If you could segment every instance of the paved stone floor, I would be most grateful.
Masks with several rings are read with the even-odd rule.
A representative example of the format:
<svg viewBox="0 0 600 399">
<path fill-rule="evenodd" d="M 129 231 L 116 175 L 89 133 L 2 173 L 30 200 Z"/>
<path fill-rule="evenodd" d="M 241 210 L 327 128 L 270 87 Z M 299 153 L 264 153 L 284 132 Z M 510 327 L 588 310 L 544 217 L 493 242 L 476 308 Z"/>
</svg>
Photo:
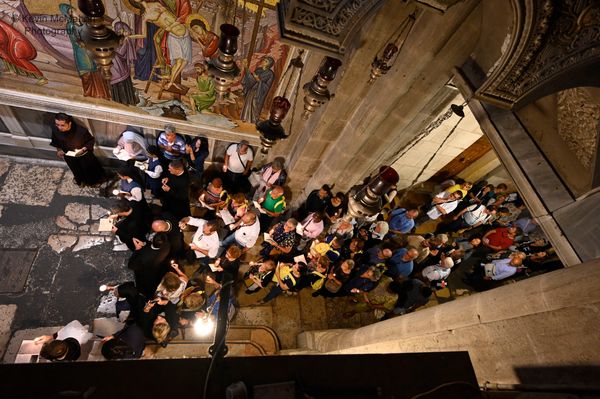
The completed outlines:
<svg viewBox="0 0 600 399">
<path fill-rule="evenodd" d="M 4 353 L 8 340 L 13 337 L 17 340 L 34 337 L 46 328 L 61 326 L 75 319 L 87 324 L 92 322 L 102 298 L 98 288 L 100 284 L 124 282 L 134 278 L 126 267 L 129 252 L 113 252 L 112 235 L 98 232 L 98 222 L 116 200 L 102 197 L 97 189 L 81 189 L 73 184 L 71 172 L 60 162 L 43 162 L 18 159 L 0 158 L 0 249 L 35 249 L 37 253 L 23 292 L 17 293 L 0 293 L 0 358 Z M 340 316 L 352 306 L 346 298 L 333 299 L 313 298 L 309 289 L 289 297 L 283 295 L 265 305 L 253 306 L 267 291 L 249 296 L 239 289 L 236 295 L 240 306 L 233 323 L 239 325 L 264 325 L 272 327 L 278 335 L 283 350 L 296 348 L 296 337 L 301 331 L 337 328 L 355 328 L 375 322 L 373 313 L 361 313 L 347 319 Z M 431 306 L 471 293 L 460 280 L 460 273 L 456 273 L 451 289 L 439 290 L 427 306 Z M 246 260 L 250 260 L 257 249 L 246 255 Z M 13 352 L 18 343 L 12 342 Z M 10 361 L 6 355 L 4 361 Z"/>
<path fill-rule="evenodd" d="M 75 318 L 88 323 L 94 316 L 99 300 L 98 281 L 117 281 L 130 278 L 125 266 L 127 254 L 112 251 L 112 236 L 97 232 L 97 220 L 109 210 L 112 200 L 97 196 L 96 190 L 79 188 L 72 183 L 72 175 L 62 164 L 49 162 L 40 163 L 0 158 L 0 249 L 35 249 L 37 253 L 23 292 L 19 293 L 0 293 L 1 316 L 0 343 L 4 342 L 4 335 L 13 335 L 16 331 L 48 326 L 64 325 Z M 2 352 L 5 345 L 1 345 Z"/>
<path fill-rule="evenodd" d="M 98 221 L 114 203 L 114 199 L 100 197 L 98 189 L 80 188 L 72 184 L 72 174 L 62 163 L 19 159 L 0 158 L 0 249 L 35 249 L 37 254 L 22 293 L 0 293 L 0 358 L 10 337 L 29 337 L 44 329 L 63 325 L 75 319 L 87 324 L 94 320 L 101 297 L 98 287 L 101 283 L 129 281 L 133 276 L 125 266 L 130 252 L 112 252 L 112 235 L 98 232 Z M 282 296 L 268 305 L 250 306 L 261 298 L 264 292 L 251 296 L 238 292 L 239 310 L 233 323 L 245 325 L 267 325 L 275 329 L 284 349 L 294 348 L 296 335 L 303 330 L 312 329 L 355 327 L 374 321 L 370 315 L 357 316 L 348 320 L 338 320 L 334 315 L 342 314 L 346 301 L 325 304 L 324 298 L 313 298 L 308 290 L 292 297 Z"/>
</svg>

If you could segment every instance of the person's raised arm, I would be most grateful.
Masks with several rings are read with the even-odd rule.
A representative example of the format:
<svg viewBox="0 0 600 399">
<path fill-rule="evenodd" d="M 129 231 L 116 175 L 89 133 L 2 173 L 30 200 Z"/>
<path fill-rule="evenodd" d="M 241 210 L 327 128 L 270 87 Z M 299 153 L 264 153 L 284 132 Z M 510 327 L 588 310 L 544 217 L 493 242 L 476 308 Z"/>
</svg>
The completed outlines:
<svg viewBox="0 0 600 399">
<path fill-rule="evenodd" d="M 126 39 L 147 39 L 147 19 L 143 16 L 145 12 L 142 12 L 142 19 L 141 24 L 142 28 L 141 33 L 132 35 L 126 36 Z"/>
</svg>

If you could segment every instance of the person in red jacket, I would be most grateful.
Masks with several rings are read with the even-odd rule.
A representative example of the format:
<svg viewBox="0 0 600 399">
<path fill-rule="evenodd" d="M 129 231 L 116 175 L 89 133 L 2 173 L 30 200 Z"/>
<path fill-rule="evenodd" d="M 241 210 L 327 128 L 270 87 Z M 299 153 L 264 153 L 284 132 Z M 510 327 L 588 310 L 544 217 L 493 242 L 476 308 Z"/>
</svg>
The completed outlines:
<svg viewBox="0 0 600 399">
<path fill-rule="evenodd" d="M 482 240 L 483 244 L 487 247 L 496 252 L 507 249 L 513 244 L 518 232 L 518 227 L 501 227 L 489 231 L 485 234 Z"/>
</svg>

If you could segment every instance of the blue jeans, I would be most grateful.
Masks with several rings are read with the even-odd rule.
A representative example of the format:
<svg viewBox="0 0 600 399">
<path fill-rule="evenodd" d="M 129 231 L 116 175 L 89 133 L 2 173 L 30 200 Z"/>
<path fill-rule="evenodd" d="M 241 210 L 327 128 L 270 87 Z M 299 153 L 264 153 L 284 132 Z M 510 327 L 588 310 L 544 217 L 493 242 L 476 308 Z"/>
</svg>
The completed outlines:
<svg viewBox="0 0 600 399">
<path fill-rule="evenodd" d="M 278 285 L 275 285 L 270 291 L 262 300 L 264 302 L 268 302 L 273 299 L 280 295 L 280 294 L 285 291 Z"/>
<path fill-rule="evenodd" d="M 230 246 L 233 244 L 237 245 L 243 249 L 245 247 L 235 239 L 235 233 L 232 233 L 223 240 L 220 244 L 219 250 L 218 251 L 217 258 L 221 256 L 224 251 Z"/>
</svg>

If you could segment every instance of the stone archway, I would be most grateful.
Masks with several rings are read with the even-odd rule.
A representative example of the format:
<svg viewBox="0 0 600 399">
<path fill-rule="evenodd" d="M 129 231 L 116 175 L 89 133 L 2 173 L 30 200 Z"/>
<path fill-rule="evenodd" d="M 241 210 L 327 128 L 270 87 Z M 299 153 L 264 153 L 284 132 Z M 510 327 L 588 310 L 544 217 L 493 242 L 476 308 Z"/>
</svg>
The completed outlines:
<svg viewBox="0 0 600 399">
<path fill-rule="evenodd" d="M 600 86 L 600 28 L 600 3 L 594 0 L 577 1 L 569 0 L 558 2 L 550 0 L 510 0 L 513 11 L 513 20 L 510 42 L 490 77 L 483 83 L 476 93 L 477 98 L 504 108 L 517 109 L 542 97 L 566 89 L 581 86 Z"/>
</svg>

